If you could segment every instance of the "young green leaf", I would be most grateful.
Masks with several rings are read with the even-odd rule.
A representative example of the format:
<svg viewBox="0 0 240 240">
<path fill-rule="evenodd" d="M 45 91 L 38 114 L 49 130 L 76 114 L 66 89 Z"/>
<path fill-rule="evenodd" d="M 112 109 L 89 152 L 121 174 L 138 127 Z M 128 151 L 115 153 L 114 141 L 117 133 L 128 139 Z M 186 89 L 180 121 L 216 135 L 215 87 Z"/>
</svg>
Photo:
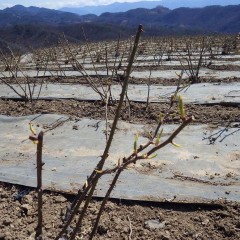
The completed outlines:
<svg viewBox="0 0 240 240">
<path fill-rule="evenodd" d="M 88 187 L 88 181 L 87 179 L 84 185 L 84 189 Z"/>
<path fill-rule="evenodd" d="M 182 146 L 178 144 L 177 144 L 172 141 L 173 142 L 171 142 L 173 146 L 180 148 Z"/>
<path fill-rule="evenodd" d="M 138 138 L 139 138 L 138 134 L 136 134 L 134 142 L 134 154 L 137 154 L 137 146 Z"/>
<path fill-rule="evenodd" d="M 158 156 L 156 155 L 158 154 L 154 154 L 154 155 L 148 157 L 148 159 L 152 159 Z"/>
<path fill-rule="evenodd" d="M 179 110 L 181 119 L 183 119 L 184 121 L 185 117 L 185 111 L 183 101 L 181 96 L 179 94 L 179 103 L 178 107 L 179 105 Z"/>
<path fill-rule="evenodd" d="M 162 112 L 160 112 L 159 117 L 159 123 L 162 123 L 163 121 L 163 116 Z"/>
<path fill-rule="evenodd" d="M 35 134 L 36 136 L 36 133 L 33 127 L 32 123 L 29 123 L 30 130 L 34 136 Z"/>
<path fill-rule="evenodd" d="M 159 145 L 160 141 L 163 131 L 163 130 L 162 128 L 156 139 L 155 144 L 156 146 Z"/>
</svg>

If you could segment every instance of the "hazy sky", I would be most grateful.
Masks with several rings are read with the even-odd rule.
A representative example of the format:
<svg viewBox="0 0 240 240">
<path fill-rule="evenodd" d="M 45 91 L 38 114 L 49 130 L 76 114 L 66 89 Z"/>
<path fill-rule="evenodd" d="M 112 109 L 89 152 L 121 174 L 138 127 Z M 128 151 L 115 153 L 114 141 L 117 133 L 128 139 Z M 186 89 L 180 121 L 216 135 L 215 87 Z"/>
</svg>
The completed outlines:
<svg viewBox="0 0 240 240">
<path fill-rule="evenodd" d="M 35 2 L 31 0 L 1 0 L 0 3 L 0 9 L 4 9 L 4 8 L 13 6 L 18 4 L 26 6 L 26 7 L 31 6 L 44 7 L 49 8 L 56 9 L 67 6 L 71 7 L 73 6 L 100 5 L 109 4 L 115 2 L 132 2 L 141 1 L 139 0 L 86 0 L 88 1 L 84 0 L 39 0 Z"/>
</svg>

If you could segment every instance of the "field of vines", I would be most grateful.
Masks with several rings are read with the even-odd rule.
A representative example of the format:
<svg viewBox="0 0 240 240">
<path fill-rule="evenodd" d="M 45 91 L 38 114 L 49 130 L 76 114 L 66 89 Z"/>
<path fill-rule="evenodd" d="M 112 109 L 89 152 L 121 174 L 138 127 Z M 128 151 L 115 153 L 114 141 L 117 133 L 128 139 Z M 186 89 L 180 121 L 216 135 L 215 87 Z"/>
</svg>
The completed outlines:
<svg viewBox="0 0 240 240">
<path fill-rule="evenodd" d="M 114 41 L 96 42 L 87 41 L 81 44 L 71 44 L 62 35 L 57 46 L 43 49 L 31 49 L 24 55 L 11 51 L 0 54 L 0 211 L 0 239 L 182 239 L 230 239 L 235 240 L 240 238 L 240 150 L 240 80 L 240 36 L 232 35 L 193 36 L 145 38 L 141 24 L 135 36 L 127 40 L 118 39 Z"/>
</svg>

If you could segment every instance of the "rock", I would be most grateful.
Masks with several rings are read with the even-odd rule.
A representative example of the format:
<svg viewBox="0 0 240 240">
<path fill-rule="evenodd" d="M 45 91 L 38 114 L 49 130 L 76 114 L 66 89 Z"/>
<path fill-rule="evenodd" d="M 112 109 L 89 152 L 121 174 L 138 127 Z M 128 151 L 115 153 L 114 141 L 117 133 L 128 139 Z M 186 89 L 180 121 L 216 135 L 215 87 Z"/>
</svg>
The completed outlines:
<svg viewBox="0 0 240 240">
<path fill-rule="evenodd" d="M 111 209 L 114 209 L 115 208 L 115 204 L 109 201 L 106 206 Z"/>
<path fill-rule="evenodd" d="M 60 238 L 58 239 L 60 240 L 67 240 L 67 238 L 68 237 L 64 236 Z"/>
<path fill-rule="evenodd" d="M 4 219 L 2 224 L 5 226 L 9 226 L 12 222 L 13 221 L 9 218 L 5 218 L 7 219 Z"/>
<path fill-rule="evenodd" d="M 167 234 L 161 234 L 160 239 L 163 240 L 170 240 L 171 238 L 169 234 L 170 233 L 165 233 Z"/>
<path fill-rule="evenodd" d="M 221 217 L 222 218 L 231 217 L 231 214 L 226 211 L 214 211 L 214 212 L 216 215 Z"/>
<path fill-rule="evenodd" d="M 227 225 L 223 222 L 219 222 L 215 223 L 215 228 L 216 228 L 220 231 L 224 232 L 225 235 L 229 237 L 233 236 L 234 235 L 234 231 L 235 230 L 231 229 L 231 227 Z"/>
<path fill-rule="evenodd" d="M 4 234 L 0 233 L 0 240 L 5 240 L 5 238 Z"/>
<path fill-rule="evenodd" d="M 196 232 L 194 228 L 191 228 L 191 226 L 188 226 L 185 233 L 184 232 L 184 236 L 189 237 L 193 237 L 194 235 L 195 233 L 196 235 Z"/>
<path fill-rule="evenodd" d="M 99 225 L 97 230 L 98 234 L 103 235 L 104 235 L 108 232 L 107 228 L 102 225 Z"/>
<path fill-rule="evenodd" d="M 65 197 L 61 196 L 56 196 L 54 200 L 55 200 L 55 203 L 62 203 L 67 201 L 67 199 Z"/>
<path fill-rule="evenodd" d="M 198 233 L 196 234 L 192 237 L 196 240 L 202 239 L 201 238 L 201 233 Z"/>
<path fill-rule="evenodd" d="M 129 232 L 129 228 L 127 227 L 123 227 L 122 231 L 124 232 L 122 233 L 128 233 Z"/>
<path fill-rule="evenodd" d="M 68 226 L 67 230 L 66 228 L 66 232 L 69 236 L 73 231 L 73 228 L 70 226 Z"/>
<path fill-rule="evenodd" d="M 28 204 L 23 204 L 21 207 L 21 208 L 24 212 L 26 215 L 30 215 L 32 208 L 32 206 Z"/>
<path fill-rule="evenodd" d="M 35 231 L 33 226 L 29 226 L 27 230 L 28 235 L 31 236 L 32 236 Z"/>
<path fill-rule="evenodd" d="M 197 221 L 196 222 L 200 221 L 199 216 L 195 216 L 193 219 L 193 221 Z"/>
<path fill-rule="evenodd" d="M 72 106 L 75 108 L 79 107 L 77 103 L 73 103 Z"/>
<path fill-rule="evenodd" d="M 41 110 L 42 114 L 48 114 L 49 112 L 49 110 L 42 110 L 42 112 Z"/>
<path fill-rule="evenodd" d="M 157 219 L 151 219 L 153 220 L 149 220 L 144 223 L 145 228 L 150 229 L 148 230 L 157 229 L 161 229 L 165 227 L 166 221 L 161 222 Z"/>
<path fill-rule="evenodd" d="M 158 216 L 159 220 L 162 221 L 164 220 L 164 214 L 163 213 L 159 213 Z"/>
<path fill-rule="evenodd" d="M 29 225 L 30 224 L 34 222 L 34 218 L 32 218 L 28 217 L 26 221 Z"/>
<path fill-rule="evenodd" d="M 33 201 L 33 197 L 30 195 L 25 195 L 22 199 L 22 203 L 25 203 L 28 204 L 26 203 L 31 204 Z"/>
<path fill-rule="evenodd" d="M 43 203 L 46 203 L 48 201 L 48 197 L 44 195 L 43 194 L 43 199 L 42 197 Z"/>
<path fill-rule="evenodd" d="M 0 198 L 4 199 L 2 198 L 8 198 L 8 197 L 7 193 L 3 192 L 0 194 Z"/>
<path fill-rule="evenodd" d="M 208 220 L 210 219 L 205 219 L 202 223 L 202 225 L 206 226 L 207 225 L 208 225 L 210 221 Z"/>
<path fill-rule="evenodd" d="M 46 224 L 45 227 L 46 230 L 50 230 L 52 227 L 52 225 L 50 224 Z"/>
<path fill-rule="evenodd" d="M 67 237 L 66 237 L 62 236 L 64 237 L 59 238 L 59 240 L 67 240 Z"/>
<path fill-rule="evenodd" d="M 73 127 L 73 130 L 78 130 L 79 128 L 79 126 L 77 125 L 73 125 L 72 129 Z"/>
</svg>

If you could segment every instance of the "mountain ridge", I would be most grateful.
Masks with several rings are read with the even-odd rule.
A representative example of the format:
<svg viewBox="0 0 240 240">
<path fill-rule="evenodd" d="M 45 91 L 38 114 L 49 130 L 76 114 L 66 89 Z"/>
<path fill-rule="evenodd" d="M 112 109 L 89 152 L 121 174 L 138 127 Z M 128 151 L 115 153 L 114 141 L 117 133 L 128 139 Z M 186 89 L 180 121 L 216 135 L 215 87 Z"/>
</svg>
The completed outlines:
<svg viewBox="0 0 240 240">
<path fill-rule="evenodd" d="M 99 23 L 105 23 L 110 22 L 113 24 L 123 26 L 130 26 L 132 27 L 140 23 L 141 23 L 148 27 L 168 26 L 169 27 L 182 27 L 191 29 L 195 29 L 216 32 L 235 33 L 240 32 L 240 5 L 220 6 L 209 6 L 202 8 L 179 8 L 172 10 L 167 9 L 169 8 L 157 7 L 151 10 L 142 8 L 130 10 L 126 12 L 120 13 L 104 13 L 95 19 Z"/>
<path fill-rule="evenodd" d="M 70 42 L 75 42 L 84 41 L 82 34 L 82 28 L 85 28 L 86 35 L 90 41 L 117 39 L 119 34 L 125 39 L 135 32 L 136 27 L 142 23 L 145 31 L 144 36 L 183 35 L 189 34 L 224 33 L 236 33 L 240 32 L 240 5 L 236 5 L 223 7 L 219 6 L 211 6 L 203 8 L 179 8 L 172 10 L 161 6 L 151 9 L 140 8 L 118 13 L 104 13 L 99 16 L 92 14 L 81 16 L 72 13 L 68 13 L 50 9 L 33 7 L 26 8 L 20 5 L 0 10 L 0 48 L 7 49 L 8 45 L 15 48 L 39 47 L 51 44 L 53 45 L 58 43 L 59 36 L 64 33 Z"/>
<path fill-rule="evenodd" d="M 120 12 L 124 12 L 132 9 L 141 8 L 151 9 L 156 7 L 158 6 L 162 6 L 168 8 L 172 10 L 178 8 L 184 7 L 197 8 L 201 8 L 212 5 L 226 6 L 229 5 L 237 5 L 240 3 L 239 0 L 211 0 L 211 2 L 209 5 L 209 0 L 170 0 L 172 1 L 167 0 L 164 0 L 160 1 L 148 1 L 126 2 L 115 2 L 110 4 L 104 5 L 93 6 L 73 7 L 66 7 L 58 9 L 61 11 L 65 11 L 75 13 L 80 15 L 91 14 L 100 15 L 105 12 L 115 13 Z"/>
<path fill-rule="evenodd" d="M 56 10 L 44 8 L 30 7 L 24 7 L 20 5 L 17 5 L 11 8 L 7 8 L 3 10 L 0 10 L 0 27 L 8 27 L 21 24 L 34 24 L 58 26 L 65 25 L 69 25 L 87 22 L 92 23 L 116 25 L 115 27 L 119 26 L 128 28 L 137 26 L 140 23 L 149 28 L 155 28 L 164 26 L 169 27 L 193 29 L 205 31 L 232 33 L 240 32 L 240 22 L 239 18 L 240 14 L 240 3 L 239 5 L 219 6 L 209 6 L 202 8 L 188 8 L 184 7 L 171 10 L 165 7 L 159 6 L 152 9 L 140 8 L 129 10 L 125 12 L 111 13 L 104 13 L 99 16 L 91 14 L 80 16 L 73 13 L 63 12 Z"/>
<path fill-rule="evenodd" d="M 57 10 L 44 8 L 40 8 L 31 6 L 29 7 L 25 7 L 21 5 L 15 5 L 15 6 L 1 10 L 0 11 L 0 27 L 4 27 L 11 26 L 18 24 L 30 24 L 28 23 L 37 24 L 44 24 L 53 25 L 73 23 L 81 22 L 82 21 L 80 16 L 79 15 L 67 12 L 62 12 Z"/>
</svg>

